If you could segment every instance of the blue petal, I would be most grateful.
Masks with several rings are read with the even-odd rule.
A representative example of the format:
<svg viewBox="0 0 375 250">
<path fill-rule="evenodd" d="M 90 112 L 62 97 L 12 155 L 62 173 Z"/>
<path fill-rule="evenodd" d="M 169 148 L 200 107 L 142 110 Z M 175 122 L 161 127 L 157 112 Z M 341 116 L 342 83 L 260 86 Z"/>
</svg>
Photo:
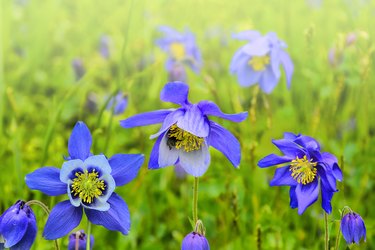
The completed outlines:
<svg viewBox="0 0 375 250">
<path fill-rule="evenodd" d="M 172 112 L 168 115 L 165 118 L 161 127 L 157 133 L 150 136 L 150 139 L 152 139 L 156 138 L 170 128 L 173 124 L 177 123 L 178 119 L 180 119 L 185 113 L 185 109 L 181 108 Z"/>
<path fill-rule="evenodd" d="M 336 180 L 331 170 L 329 169 L 325 170 L 324 167 L 320 167 L 319 169 L 318 167 L 318 174 L 320 177 L 321 182 L 321 186 L 325 188 L 325 190 L 329 191 L 330 192 L 335 192 L 337 191 L 336 184 Z"/>
<path fill-rule="evenodd" d="M 320 150 L 320 145 L 318 141 L 313 138 L 309 136 L 301 135 L 300 135 L 293 141 L 296 143 L 300 145 L 305 148 L 307 148 L 313 150 Z"/>
<path fill-rule="evenodd" d="M 44 167 L 38 169 L 31 173 L 26 175 L 25 180 L 28 187 L 33 190 L 38 190 L 49 196 L 55 196 L 65 194 L 67 191 L 67 185 L 60 181 L 60 169 L 53 167 Z"/>
<path fill-rule="evenodd" d="M 292 77 L 294 70 L 294 65 L 290 57 L 286 52 L 281 50 L 280 53 L 280 59 L 284 69 L 286 76 L 287 84 L 288 88 L 290 88 Z"/>
<path fill-rule="evenodd" d="M 307 154 L 295 143 L 289 140 L 285 139 L 280 139 L 278 140 L 272 140 L 272 143 L 279 148 L 280 151 L 287 156 L 294 159 L 295 158 L 298 156 L 300 158 Z"/>
<path fill-rule="evenodd" d="M 135 115 L 124 120 L 120 121 L 120 125 L 125 128 L 130 128 L 140 126 L 144 126 L 152 124 L 162 123 L 166 117 L 168 115 L 173 111 L 175 111 L 173 109 L 170 109 L 166 110 L 160 110 L 143 113 Z"/>
<path fill-rule="evenodd" d="M 333 196 L 334 192 L 327 190 L 325 186 L 321 185 L 321 191 L 322 199 L 321 203 L 322 207 L 326 212 L 326 213 L 330 214 L 332 211 L 331 200 Z"/>
<path fill-rule="evenodd" d="M 326 163 L 327 166 L 331 169 L 334 176 L 337 180 L 342 181 L 343 176 L 342 173 L 342 172 L 337 163 L 338 161 L 336 157 L 334 155 L 327 152 L 323 152 L 321 155 L 322 157 L 322 161 Z"/>
<path fill-rule="evenodd" d="M 30 249 L 35 240 L 37 232 L 37 228 L 35 215 L 32 213 L 30 213 L 30 217 L 28 223 L 27 229 L 22 239 L 15 245 L 10 248 L 10 250 L 17 250 Z"/>
<path fill-rule="evenodd" d="M 233 165 L 234 167 L 238 167 L 240 163 L 241 157 L 241 150 L 239 141 L 227 130 L 216 123 L 211 121 L 210 120 L 210 125 L 211 129 L 209 137 L 209 144 L 224 154 L 227 158 Z"/>
<path fill-rule="evenodd" d="M 180 165 L 187 173 L 196 177 L 199 177 L 203 175 L 207 170 L 209 166 L 210 162 L 210 155 L 208 149 L 208 147 L 206 143 L 204 143 L 199 150 L 195 150 L 190 152 L 186 152 L 183 150 L 179 150 L 179 163 Z"/>
<path fill-rule="evenodd" d="M 159 157 L 159 149 L 160 143 L 162 139 L 164 136 L 164 134 L 161 134 L 156 141 L 153 147 L 151 152 L 149 161 L 148 166 L 149 169 L 156 169 L 160 168 L 159 165 L 158 161 Z"/>
<path fill-rule="evenodd" d="M 189 86 L 186 84 L 182 82 L 170 82 L 165 85 L 160 94 L 160 98 L 162 101 L 175 103 L 183 106 L 189 104 L 188 100 Z"/>
<path fill-rule="evenodd" d="M 342 218 L 340 226 L 340 229 L 344 238 L 348 245 L 352 243 L 353 241 L 353 232 L 350 230 L 352 229 L 350 225 L 351 223 L 351 217 L 352 217 L 351 213 L 348 213 Z"/>
<path fill-rule="evenodd" d="M 290 167 L 291 166 L 284 166 L 286 167 L 281 167 L 276 169 L 274 177 L 271 181 L 270 184 L 270 186 L 286 186 L 284 185 L 291 186 L 295 186 L 299 183 L 291 176 Z"/>
<path fill-rule="evenodd" d="M 243 31 L 236 34 L 234 34 L 231 36 L 235 39 L 242 40 L 246 40 L 251 42 L 252 41 L 260 37 L 261 37 L 261 35 L 258 31 L 252 30 L 246 30 L 248 31 Z"/>
<path fill-rule="evenodd" d="M 18 243 L 24 236 L 28 226 L 28 218 L 25 212 L 21 209 L 19 205 L 16 204 L 9 208 L 3 215 L 0 227 L 0 231 L 5 241 L 4 247 L 7 248 L 11 247 Z"/>
<path fill-rule="evenodd" d="M 296 194 L 298 201 L 298 213 L 301 215 L 306 209 L 309 206 L 313 203 L 318 199 L 319 191 L 319 187 L 318 182 L 319 181 L 315 180 L 314 181 L 310 183 L 305 185 L 299 183 L 296 187 Z"/>
<path fill-rule="evenodd" d="M 287 156 L 280 156 L 273 154 L 271 154 L 267 156 L 258 161 L 258 166 L 262 168 L 267 167 L 274 166 L 276 165 L 285 163 L 290 162 L 294 159 Z"/>
<path fill-rule="evenodd" d="M 296 186 L 291 186 L 289 191 L 290 201 L 290 207 L 293 209 L 298 207 L 298 200 L 295 192 Z"/>
<path fill-rule="evenodd" d="M 354 220 L 354 225 L 355 230 L 354 235 L 354 240 L 358 245 L 360 242 L 360 240 L 363 236 L 365 242 L 366 240 L 366 228 L 363 220 L 360 215 L 356 214 L 356 216 Z"/>
<path fill-rule="evenodd" d="M 279 79 L 273 72 L 271 68 L 272 67 L 267 67 L 263 73 L 259 81 L 259 85 L 262 90 L 266 93 L 268 94 L 272 92 L 272 91 L 278 83 Z"/>
<path fill-rule="evenodd" d="M 78 226 L 81 220 L 83 211 L 81 207 L 76 207 L 72 206 L 69 200 L 66 200 L 55 205 L 51 212 L 45 225 L 43 233 L 43 237 L 48 240 L 52 240 L 63 237 L 71 231 Z"/>
<path fill-rule="evenodd" d="M 235 122 L 240 122 L 244 121 L 247 117 L 248 116 L 248 112 L 244 112 L 235 114 L 227 114 L 223 113 L 220 109 L 214 102 L 208 101 L 202 101 L 197 104 L 200 110 L 202 111 L 203 115 L 220 117 L 221 118 L 229 120 Z"/>
<path fill-rule="evenodd" d="M 237 50 L 231 60 L 230 67 L 230 73 L 233 74 L 237 72 L 239 68 L 240 67 L 244 64 L 247 64 L 250 58 L 250 56 L 244 53 L 243 54 L 242 48 L 241 48 Z"/>
<path fill-rule="evenodd" d="M 279 78 L 281 74 L 279 66 L 280 66 L 280 49 L 276 47 L 273 47 L 270 54 L 271 62 L 271 67 L 272 71 L 276 78 Z"/>
<path fill-rule="evenodd" d="M 76 160 L 71 160 L 64 162 L 60 171 L 60 181 L 64 183 L 68 183 L 69 179 L 70 181 L 70 176 L 75 169 L 79 169 L 83 171 L 83 167 L 84 165 L 83 161 L 79 159 L 74 159 Z"/>
<path fill-rule="evenodd" d="M 248 44 L 243 47 L 243 51 L 247 54 L 251 56 L 263 56 L 267 54 L 270 50 L 269 46 L 269 42 L 267 38 L 268 37 L 261 37 L 257 39 Z"/>
<path fill-rule="evenodd" d="M 90 154 L 90 150 L 92 143 L 92 139 L 91 134 L 87 126 L 83 122 L 79 121 L 80 122 L 77 122 L 72 132 L 68 142 L 68 151 L 71 158 L 72 159 L 78 159 L 85 160 Z"/>
<path fill-rule="evenodd" d="M 161 168 L 168 166 L 174 165 L 177 161 L 178 160 L 179 150 L 178 150 L 174 147 L 172 147 L 168 146 L 167 141 L 167 134 L 165 133 L 162 137 L 162 138 L 159 145 L 158 160 L 158 167 Z"/>
<path fill-rule="evenodd" d="M 115 154 L 109 159 L 109 163 L 112 169 L 112 175 L 116 183 L 116 186 L 121 186 L 126 184 L 132 180 L 137 176 L 138 172 L 144 161 L 144 155 L 142 154 Z"/>
<path fill-rule="evenodd" d="M 284 139 L 292 140 L 293 141 L 299 136 L 300 136 L 299 134 L 297 135 L 293 133 L 289 132 L 284 132 Z"/>
<path fill-rule="evenodd" d="M 110 230 L 120 231 L 120 232 L 125 235 L 129 233 L 131 221 L 130 223 L 130 216 L 129 211 L 127 205 L 123 199 L 114 192 L 108 201 L 110 204 L 110 209 L 104 212 L 95 210 L 85 209 L 86 214 L 88 218 L 92 223 L 97 225 L 101 225 Z"/>
<path fill-rule="evenodd" d="M 178 120 L 176 125 L 180 128 L 196 136 L 201 137 L 207 137 L 209 133 L 209 123 L 207 117 L 203 115 L 197 104 L 196 104 L 189 106 L 186 111 L 183 117 L 182 117 Z"/>
<path fill-rule="evenodd" d="M 244 87 L 248 87 L 253 85 L 259 82 L 261 78 L 264 73 L 264 71 L 257 71 L 253 70 L 251 66 L 247 63 L 250 59 L 249 57 L 246 61 L 242 61 L 242 62 L 238 64 L 237 79 L 240 85 Z"/>
</svg>

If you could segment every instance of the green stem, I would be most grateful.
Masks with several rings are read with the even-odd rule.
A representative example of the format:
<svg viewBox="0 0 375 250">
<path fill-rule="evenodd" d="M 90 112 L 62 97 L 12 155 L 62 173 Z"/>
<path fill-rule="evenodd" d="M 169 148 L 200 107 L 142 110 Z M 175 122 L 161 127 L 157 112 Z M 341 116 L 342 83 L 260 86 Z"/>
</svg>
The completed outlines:
<svg viewBox="0 0 375 250">
<path fill-rule="evenodd" d="M 194 180 L 193 195 L 193 218 L 194 226 L 197 223 L 198 219 L 198 188 L 199 178 L 197 177 L 196 176 Z"/>
<path fill-rule="evenodd" d="M 328 224 L 328 215 L 325 211 L 324 213 L 324 217 L 325 227 L 325 250 L 329 250 L 329 239 Z"/>
<path fill-rule="evenodd" d="M 335 246 L 335 250 L 338 250 L 339 249 L 340 241 L 341 238 L 340 235 L 341 230 L 340 232 L 340 227 L 339 225 L 337 232 L 336 241 Z"/>
<path fill-rule="evenodd" d="M 86 236 L 87 236 L 86 239 L 86 250 L 90 250 L 90 246 L 91 230 L 91 223 L 92 222 L 88 221 L 88 226 Z"/>
<path fill-rule="evenodd" d="M 47 206 L 43 203 L 37 200 L 31 200 L 25 203 L 25 205 L 29 206 L 33 205 L 37 205 L 42 208 L 47 215 L 48 217 L 50 213 L 50 211 Z M 55 248 L 57 250 L 59 250 L 59 246 L 57 240 L 54 240 Z"/>
</svg>

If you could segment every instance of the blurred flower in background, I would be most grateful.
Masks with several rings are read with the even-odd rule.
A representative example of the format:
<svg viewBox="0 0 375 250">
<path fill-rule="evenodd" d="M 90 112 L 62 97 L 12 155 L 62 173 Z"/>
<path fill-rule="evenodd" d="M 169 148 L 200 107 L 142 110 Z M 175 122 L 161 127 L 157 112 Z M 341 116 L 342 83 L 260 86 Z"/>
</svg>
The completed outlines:
<svg viewBox="0 0 375 250">
<path fill-rule="evenodd" d="M 261 89 L 266 93 L 271 93 L 279 81 L 281 75 L 280 68 L 280 63 L 283 67 L 286 75 L 287 85 L 289 89 L 294 69 L 294 65 L 289 55 L 284 50 L 287 46 L 283 41 L 279 40 L 274 32 L 270 32 L 263 36 L 257 31 L 250 30 L 244 31 L 232 36 L 236 39 L 248 41 L 248 44 L 245 45 L 238 50 L 233 57 L 230 66 L 230 72 L 237 75 L 237 78 L 240 85 L 246 87 L 251 86 L 258 83 Z"/>
<path fill-rule="evenodd" d="M 12 250 L 21 249 L 30 249 L 36 238 L 37 230 L 36 219 L 32 209 L 23 201 L 19 200 L 2 214 L 0 218 L 0 249 L 9 248 Z"/>
<path fill-rule="evenodd" d="M 76 81 L 80 80 L 84 75 L 86 71 L 82 60 L 81 58 L 76 58 L 72 60 L 72 67 L 74 72 L 75 78 Z"/>
<path fill-rule="evenodd" d="M 274 177 L 269 184 L 272 186 L 290 186 L 290 206 L 293 208 L 298 208 L 298 213 L 301 214 L 318 199 L 320 190 L 322 198 L 322 207 L 327 213 L 331 213 L 332 209 L 331 202 L 334 193 L 338 191 L 336 187 L 336 181 L 342 181 L 342 172 L 338 165 L 336 157 L 329 153 L 320 151 L 320 145 L 314 138 L 300 134 L 296 135 L 292 133 L 284 133 L 284 139 L 272 140 L 273 144 L 285 155 L 281 156 L 271 154 L 263 158 L 258 162 L 258 166 L 262 168 L 283 164 L 287 165 L 277 168 Z"/>
<path fill-rule="evenodd" d="M 176 63 L 181 63 L 186 66 L 190 67 L 195 73 L 199 73 L 202 65 L 202 60 L 200 51 L 196 44 L 194 35 L 190 31 L 186 29 L 184 33 L 180 33 L 175 30 L 167 26 L 163 26 L 158 29 L 162 32 L 165 36 L 157 40 L 156 43 L 160 48 L 168 54 L 168 58 L 166 62 L 165 66 L 168 72 L 170 72 Z"/>
<path fill-rule="evenodd" d="M 172 67 L 170 71 L 169 72 L 169 81 L 172 82 L 177 81 L 186 82 L 187 80 L 187 76 L 185 68 L 181 63 L 177 62 L 172 66 Z"/>
<path fill-rule="evenodd" d="M 205 237 L 205 236 L 195 232 L 192 232 L 185 236 L 185 237 L 182 242 L 181 250 L 209 250 L 210 248 L 208 241 Z"/>
<path fill-rule="evenodd" d="M 352 211 L 351 211 L 345 215 L 341 220 L 341 222 L 340 229 L 345 240 L 346 240 L 347 244 L 351 244 L 354 243 L 358 244 L 360 243 L 360 239 L 363 238 L 365 242 L 366 240 L 366 228 L 363 220 L 361 216 L 358 214 Z"/>
<path fill-rule="evenodd" d="M 106 108 L 108 110 L 113 110 L 114 115 L 118 115 L 123 113 L 127 107 L 128 103 L 128 96 L 121 91 L 120 91 L 115 95 L 117 96 L 112 97 L 109 101 Z"/>
<path fill-rule="evenodd" d="M 107 35 L 102 35 L 100 38 L 99 46 L 99 50 L 100 54 L 104 59 L 108 59 L 110 58 L 110 54 L 111 38 Z"/>
<path fill-rule="evenodd" d="M 86 250 L 86 246 L 87 236 L 84 232 L 85 231 L 81 230 L 71 234 L 69 237 L 68 250 Z M 90 249 L 92 250 L 94 243 L 94 238 L 92 234 L 90 237 Z"/>
<path fill-rule="evenodd" d="M 210 163 L 210 154 L 208 148 L 212 146 L 223 153 L 236 168 L 240 165 L 241 156 L 240 143 L 230 132 L 218 124 L 208 119 L 208 116 L 215 116 L 235 122 L 240 122 L 246 119 L 248 112 L 244 112 L 237 114 L 224 114 L 215 103 L 208 101 L 202 101 L 196 104 L 191 104 L 188 100 L 189 85 L 181 82 L 172 82 L 165 85 L 161 92 L 160 97 L 162 101 L 175 103 L 182 106 L 177 109 L 167 109 L 138 114 L 121 121 L 121 126 L 125 128 L 129 128 L 159 123 L 163 123 L 158 133 L 154 134 L 150 138 L 157 138 L 151 153 L 148 167 L 151 169 L 157 169 L 177 164 L 178 163 L 187 173 L 197 177 L 202 176 L 206 171 Z"/>
<path fill-rule="evenodd" d="M 346 53 L 350 47 L 354 46 L 356 43 L 359 37 L 363 37 L 365 38 L 367 34 L 364 32 L 350 32 L 346 34 L 339 34 L 334 46 L 329 49 L 328 54 L 328 61 L 331 66 L 335 68 L 339 66 L 343 63 Z"/>
</svg>

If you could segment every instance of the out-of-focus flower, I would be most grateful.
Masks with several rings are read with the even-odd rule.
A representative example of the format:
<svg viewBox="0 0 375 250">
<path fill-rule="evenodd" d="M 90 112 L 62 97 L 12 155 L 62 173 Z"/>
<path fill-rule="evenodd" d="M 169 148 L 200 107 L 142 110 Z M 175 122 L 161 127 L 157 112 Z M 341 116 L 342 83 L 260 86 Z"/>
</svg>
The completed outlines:
<svg viewBox="0 0 375 250">
<path fill-rule="evenodd" d="M 84 75 L 86 71 L 83 63 L 82 59 L 78 58 L 74 58 L 72 62 L 72 66 L 74 73 L 76 81 L 80 80 Z"/>
<path fill-rule="evenodd" d="M 186 82 L 187 78 L 186 70 L 185 69 L 183 64 L 179 63 L 175 63 L 172 67 L 170 71 L 169 72 L 169 81 L 172 82 L 177 81 Z"/>
<path fill-rule="evenodd" d="M 108 159 L 103 155 L 94 155 L 90 153 L 92 141 L 91 133 L 87 127 L 83 122 L 77 122 L 73 130 L 68 143 L 68 148 L 69 156 L 60 169 L 53 167 L 42 167 L 27 175 L 25 179 L 26 183 L 30 189 L 38 190 L 49 196 L 56 196 L 64 194 L 68 195 L 69 199 L 58 203 L 52 210 L 45 225 L 43 235 L 48 240 L 56 239 L 64 236 L 80 224 L 84 210 L 90 222 L 94 224 L 101 225 L 110 230 L 119 231 L 124 234 L 128 234 L 130 227 L 130 216 L 127 205 L 123 199 L 114 192 L 116 186 L 121 186 L 126 184 L 135 178 L 144 160 L 144 156 L 140 154 L 116 154 Z"/>
<path fill-rule="evenodd" d="M 230 66 L 230 70 L 232 74 L 236 74 L 239 84 L 244 87 L 251 86 L 257 83 L 259 83 L 260 88 L 266 93 L 271 93 L 272 91 L 279 81 L 281 75 L 280 68 L 280 63 L 283 67 L 286 75 L 287 85 L 289 89 L 294 69 L 294 65 L 289 55 L 284 50 L 287 46 L 283 41 L 279 40 L 274 32 L 270 32 L 263 36 L 257 31 L 249 30 L 234 35 L 233 37 L 240 40 L 245 40 L 249 42 L 237 51 L 232 59 Z"/>
<path fill-rule="evenodd" d="M 110 57 L 110 49 L 111 41 L 110 37 L 106 35 L 102 35 L 100 38 L 99 49 L 100 55 L 105 59 L 109 59 Z"/>
<path fill-rule="evenodd" d="M 197 177 L 203 175 L 206 171 L 210 162 L 210 156 L 208 147 L 212 146 L 222 152 L 236 168 L 240 164 L 241 154 L 239 141 L 227 130 L 218 124 L 208 119 L 208 116 L 215 116 L 236 122 L 240 122 L 247 118 L 247 112 L 236 114 L 224 114 L 215 103 L 208 101 L 202 101 L 196 104 L 191 104 L 188 100 L 189 85 L 181 82 L 174 82 L 166 84 L 161 92 L 160 97 L 162 101 L 170 102 L 181 105 L 181 107 L 174 109 L 159 110 L 136 115 L 121 121 L 121 125 L 125 128 L 129 128 L 159 123 L 163 123 L 158 133 L 154 134 L 150 138 L 158 138 L 152 150 L 148 167 L 151 169 L 157 169 L 177 164 L 178 163 L 187 173 Z"/>
<path fill-rule="evenodd" d="M 87 236 L 84 232 L 85 231 L 81 230 L 74 233 L 72 233 L 69 237 L 68 250 L 86 250 Z M 92 250 L 94 243 L 94 238 L 92 234 L 90 237 L 90 249 Z"/>
<path fill-rule="evenodd" d="M 195 232 L 192 232 L 185 236 L 185 237 L 182 242 L 181 250 L 209 250 L 210 248 L 208 241 L 205 237 L 205 236 Z"/>
<path fill-rule="evenodd" d="M 118 94 L 110 99 L 107 105 L 107 110 L 111 110 L 113 109 L 114 114 L 117 115 L 122 114 L 125 110 L 127 108 L 128 102 L 128 96 L 121 91 L 119 91 Z"/>
<path fill-rule="evenodd" d="M 351 32 L 347 34 L 346 39 L 346 46 L 349 46 L 354 44 L 357 40 L 357 34 L 355 32 Z"/>
<path fill-rule="evenodd" d="M 319 193 L 321 191 L 322 203 L 322 207 L 327 213 L 331 213 L 332 209 L 331 202 L 334 193 L 338 191 L 336 187 L 336 181 L 342 181 L 342 173 L 339 167 L 335 156 L 326 152 L 321 152 L 319 143 L 311 137 L 303 135 L 296 135 L 292 133 L 284 133 L 284 138 L 272 141 L 275 146 L 285 155 L 281 156 L 271 154 L 265 157 L 258 162 L 258 166 L 262 168 L 283 164 L 287 165 L 277 168 L 274 177 L 269 184 L 272 186 L 290 186 L 290 205 L 293 209 L 298 207 L 298 213 L 301 214 L 318 199 Z"/>
<path fill-rule="evenodd" d="M 168 72 L 170 72 L 176 63 L 182 63 L 190 67 L 195 73 L 199 73 L 200 69 L 202 65 L 202 61 L 201 54 L 196 44 L 194 35 L 190 31 L 186 29 L 184 33 L 180 33 L 175 30 L 167 26 L 163 26 L 158 29 L 163 33 L 164 33 L 164 37 L 157 40 L 156 43 L 161 49 L 167 53 L 169 57 L 166 62 L 165 66 Z"/>
<path fill-rule="evenodd" d="M 358 244 L 360 243 L 360 239 L 363 238 L 365 242 L 366 240 L 366 228 L 364 222 L 362 218 L 359 214 L 356 213 L 351 211 L 344 216 L 343 217 L 341 221 L 340 229 L 345 240 L 346 240 L 347 244 L 351 244 L 354 243 Z"/>
<path fill-rule="evenodd" d="M 174 171 L 177 178 L 182 179 L 186 177 L 187 173 L 182 166 L 178 163 L 177 163 L 174 168 Z"/>
<path fill-rule="evenodd" d="M 31 208 L 23 201 L 19 200 L 2 214 L 0 218 L 0 249 L 6 248 L 10 248 L 11 250 L 22 249 L 30 249 L 35 240 L 37 232 L 36 218 Z"/>
</svg>

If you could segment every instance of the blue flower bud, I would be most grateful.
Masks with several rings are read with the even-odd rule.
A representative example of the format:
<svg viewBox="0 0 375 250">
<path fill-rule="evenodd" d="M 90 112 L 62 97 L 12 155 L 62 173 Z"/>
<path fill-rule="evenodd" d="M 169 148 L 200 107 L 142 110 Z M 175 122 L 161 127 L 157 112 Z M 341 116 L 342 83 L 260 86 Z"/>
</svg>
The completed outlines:
<svg viewBox="0 0 375 250">
<path fill-rule="evenodd" d="M 68 250 L 86 250 L 86 246 L 87 236 L 84 232 L 85 231 L 81 230 L 74 233 L 72 233 L 69 237 L 69 239 Z M 90 237 L 90 249 L 94 248 L 93 247 L 94 242 L 94 238 L 92 234 Z"/>
<path fill-rule="evenodd" d="M 209 244 L 206 238 L 202 235 L 195 232 L 191 232 L 183 239 L 182 243 L 181 250 L 209 250 L 210 248 Z"/>
<path fill-rule="evenodd" d="M 359 244 L 361 238 L 363 237 L 364 241 L 366 241 L 366 228 L 363 220 L 360 215 L 354 212 L 349 212 L 342 218 L 341 223 L 340 229 L 342 233 L 344 238 L 348 244 L 354 243 Z"/>
</svg>

